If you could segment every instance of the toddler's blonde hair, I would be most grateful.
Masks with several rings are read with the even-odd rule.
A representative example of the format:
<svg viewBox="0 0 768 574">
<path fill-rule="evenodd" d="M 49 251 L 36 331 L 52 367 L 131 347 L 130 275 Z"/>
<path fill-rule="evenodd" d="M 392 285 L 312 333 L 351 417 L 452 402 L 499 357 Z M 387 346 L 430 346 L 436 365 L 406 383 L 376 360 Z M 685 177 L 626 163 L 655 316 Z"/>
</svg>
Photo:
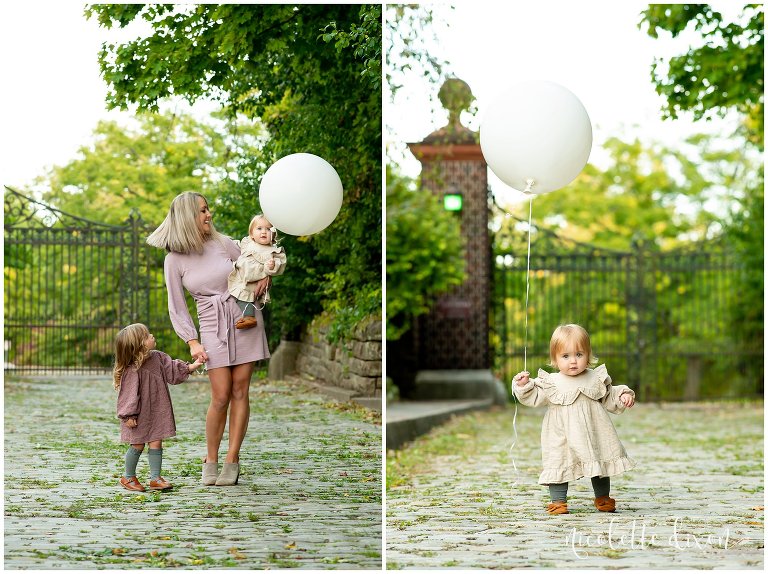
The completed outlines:
<svg viewBox="0 0 768 574">
<path fill-rule="evenodd" d="M 126 369 L 132 366 L 138 370 L 149 355 L 150 351 L 145 345 L 145 341 L 150 334 L 149 330 L 144 324 L 136 323 L 127 326 L 120 330 L 117 335 L 115 341 L 115 362 L 113 372 L 113 383 L 115 390 L 119 390 L 122 377 Z"/>
<path fill-rule="evenodd" d="M 556 358 L 559 353 L 567 344 L 571 343 L 575 346 L 575 350 L 586 354 L 588 364 L 593 365 L 598 362 L 597 356 L 593 356 L 589 334 L 584 328 L 576 324 L 565 324 L 557 327 L 553 333 L 550 342 L 550 366 L 556 366 Z"/>
<path fill-rule="evenodd" d="M 249 224 L 248 233 L 249 236 L 252 236 L 253 230 L 254 227 L 259 220 L 263 220 L 269 224 L 272 229 L 274 226 L 264 213 L 259 213 L 252 218 Z M 274 245 L 277 241 L 277 233 L 276 231 L 272 233 L 272 242 Z"/>
</svg>

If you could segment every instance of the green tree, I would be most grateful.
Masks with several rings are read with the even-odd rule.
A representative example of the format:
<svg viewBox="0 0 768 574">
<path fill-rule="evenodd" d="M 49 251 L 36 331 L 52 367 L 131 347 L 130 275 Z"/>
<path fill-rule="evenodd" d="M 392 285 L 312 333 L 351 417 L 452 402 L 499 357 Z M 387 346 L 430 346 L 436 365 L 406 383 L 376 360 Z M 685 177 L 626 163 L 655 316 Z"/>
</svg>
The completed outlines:
<svg viewBox="0 0 768 574">
<path fill-rule="evenodd" d="M 643 12 L 640 27 L 646 26 L 649 37 L 658 38 L 660 31 L 668 32 L 673 38 L 692 28 L 701 35 L 702 46 L 690 47 L 684 54 L 671 58 L 668 63 L 661 59 L 654 60 L 651 73 L 657 92 L 667 100 L 663 111 L 666 117 L 674 119 L 683 111 L 691 111 L 697 120 L 711 118 L 713 114 L 723 115 L 733 108 L 745 118 L 745 126 L 750 142 L 763 147 L 764 129 L 764 11 L 761 4 L 745 5 L 741 20 L 746 22 L 725 22 L 722 14 L 707 4 L 662 4 L 651 6 Z"/>
<path fill-rule="evenodd" d="M 244 160 L 258 154 L 257 142 L 264 131 L 252 122 L 237 122 L 235 118 L 225 123 L 200 121 L 186 114 L 168 112 L 161 114 L 142 113 L 137 116 L 133 126 L 127 127 L 112 121 L 101 121 L 94 130 L 92 143 L 80 148 L 78 158 L 62 166 L 55 166 L 47 176 L 38 180 L 48 190 L 44 194 L 45 201 L 63 211 L 104 223 L 121 224 L 132 210 L 137 210 L 146 222 L 157 225 L 163 220 L 171 200 L 179 193 L 191 189 L 215 198 L 219 186 Z"/>
<path fill-rule="evenodd" d="M 738 135 L 762 152 L 764 148 L 764 8 L 761 3 L 744 6 L 739 22 L 725 22 L 723 15 L 708 5 L 652 5 L 642 13 L 641 27 L 646 25 L 648 34 L 657 39 L 660 30 L 667 31 L 674 37 L 691 28 L 700 34 L 703 45 L 689 48 L 683 55 L 671 58 L 666 71 L 662 62 L 654 62 L 652 78 L 658 92 L 666 98 L 665 115 L 673 119 L 682 111 L 692 111 L 696 120 L 709 118 L 715 113 L 722 115 L 732 110 L 743 118 L 743 133 Z M 744 337 L 744 344 L 761 348 L 764 335 L 764 169 L 761 163 L 751 170 L 739 172 L 739 177 L 744 193 L 728 208 L 725 235 L 735 249 L 747 272 L 732 311 L 734 329 Z M 756 379 L 762 381 L 763 366 L 744 362 L 739 370 L 747 376 L 757 374 Z M 750 146 L 734 144 L 734 154 L 747 154 Z"/>
<path fill-rule="evenodd" d="M 695 135 L 682 146 L 698 150 L 692 160 L 684 150 L 674 150 L 657 143 L 644 144 L 638 140 L 627 142 L 614 138 L 608 139 L 603 146 L 609 154 L 609 163 L 605 170 L 589 163 L 576 180 L 561 190 L 535 197 L 533 204 L 534 219 L 547 227 L 556 227 L 560 236 L 575 241 L 621 251 L 630 251 L 635 240 L 651 242 L 660 250 L 670 250 L 692 242 L 712 240 L 721 236 L 730 218 L 729 211 L 737 200 L 746 197 L 753 180 L 745 175 L 760 168 L 749 156 L 730 150 L 720 150 L 710 136 Z M 500 249 L 523 248 L 524 239 L 512 230 L 516 223 L 512 220 L 500 220 L 510 233 L 498 235 L 497 244 Z M 512 209 L 511 213 L 521 220 L 527 218 L 529 205 L 525 202 Z"/>
<path fill-rule="evenodd" d="M 429 311 L 437 296 L 462 283 L 466 277 L 463 239 L 454 216 L 443 209 L 436 197 L 427 191 L 415 190 L 415 182 L 396 173 L 393 168 L 387 167 L 387 216 L 386 220 L 387 238 L 386 265 L 387 297 L 386 332 L 388 341 L 397 340 L 410 329 L 415 318 Z"/>
<path fill-rule="evenodd" d="M 119 46 L 105 45 L 100 54 L 101 69 L 110 87 L 108 106 L 124 108 L 135 103 L 142 110 L 157 110 L 159 101 L 171 95 L 183 96 L 192 102 L 202 97 L 218 99 L 229 114 L 241 113 L 250 118 L 259 118 L 269 132 L 260 156 L 240 166 L 238 182 L 224 182 L 217 205 L 220 227 L 229 234 L 241 234 L 258 206 L 257 182 L 270 164 L 289 153 L 308 152 L 321 156 L 333 165 L 341 177 L 345 192 L 343 207 L 335 222 L 325 231 L 314 236 L 284 239 L 291 267 L 279 284 L 287 295 L 271 311 L 284 336 L 291 337 L 322 308 L 333 314 L 336 335 L 341 336 L 365 315 L 379 315 L 381 306 L 381 63 L 381 7 L 377 5 L 90 5 L 85 12 L 105 26 L 124 26 L 139 16 L 152 24 L 154 34 Z"/>
</svg>

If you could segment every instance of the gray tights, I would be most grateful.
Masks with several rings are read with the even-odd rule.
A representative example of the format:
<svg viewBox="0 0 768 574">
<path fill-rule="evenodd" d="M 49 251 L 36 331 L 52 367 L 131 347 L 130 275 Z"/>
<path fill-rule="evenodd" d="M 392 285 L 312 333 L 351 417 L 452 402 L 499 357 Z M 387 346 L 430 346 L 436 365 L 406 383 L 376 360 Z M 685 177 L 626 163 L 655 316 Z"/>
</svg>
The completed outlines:
<svg viewBox="0 0 768 574">
<path fill-rule="evenodd" d="M 610 477 L 592 477 L 591 480 L 596 499 L 602 496 L 608 496 L 610 492 Z M 553 484 L 548 485 L 550 490 L 550 495 L 553 502 L 557 501 L 561 501 L 565 502 L 567 499 L 568 483 L 566 481 L 565 483 Z"/>
</svg>

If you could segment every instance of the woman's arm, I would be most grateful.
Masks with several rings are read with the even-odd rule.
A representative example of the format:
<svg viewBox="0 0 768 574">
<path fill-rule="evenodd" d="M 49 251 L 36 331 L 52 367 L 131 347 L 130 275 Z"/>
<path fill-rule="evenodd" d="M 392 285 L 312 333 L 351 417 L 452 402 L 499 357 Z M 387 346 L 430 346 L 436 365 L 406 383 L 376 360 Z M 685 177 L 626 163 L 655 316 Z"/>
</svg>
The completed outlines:
<svg viewBox="0 0 768 574">
<path fill-rule="evenodd" d="M 164 269 L 165 279 L 167 291 L 169 316 L 173 327 L 177 335 L 186 342 L 197 341 L 198 337 L 197 331 L 189 312 L 183 290 L 181 271 L 169 255 L 165 258 Z"/>
<path fill-rule="evenodd" d="M 165 257 L 164 272 L 168 297 L 168 306 L 171 323 L 177 335 L 189 345 L 191 357 L 207 361 L 208 357 L 202 345 L 198 339 L 198 334 L 189 312 L 184 294 L 180 267 L 171 259 L 170 254 Z"/>
</svg>

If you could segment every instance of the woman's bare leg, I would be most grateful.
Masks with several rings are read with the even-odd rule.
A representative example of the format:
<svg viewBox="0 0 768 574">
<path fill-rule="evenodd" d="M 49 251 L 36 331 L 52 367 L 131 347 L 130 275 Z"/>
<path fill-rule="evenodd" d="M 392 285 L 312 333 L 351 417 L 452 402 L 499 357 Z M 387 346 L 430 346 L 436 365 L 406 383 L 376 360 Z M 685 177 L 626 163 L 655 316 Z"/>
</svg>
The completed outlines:
<svg viewBox="0 0 768 574">
<path fill-rule="evenodd" d="M 231 405 L 229 419 L 229 444 L 225 462 L 231 463 L 239 462 L 239 452 L 247 430 L 250 415 L 249 388 L 251 377 L 254 370 L 255 362 L 234 366 L 231 371 L 232 377 L 230 400 Z"/>
<path fill-rule="evenodd" d="M 207 455 L 206 462 L 213 463 L 218 461 L 218 452 L 225 428 L 232 387 L 232 369 L 228 367 L 222 367 L 208 370 L 209 379 L 211 384 L 211 400 L 206 417 L 206 435 Z"/>
</svg>

